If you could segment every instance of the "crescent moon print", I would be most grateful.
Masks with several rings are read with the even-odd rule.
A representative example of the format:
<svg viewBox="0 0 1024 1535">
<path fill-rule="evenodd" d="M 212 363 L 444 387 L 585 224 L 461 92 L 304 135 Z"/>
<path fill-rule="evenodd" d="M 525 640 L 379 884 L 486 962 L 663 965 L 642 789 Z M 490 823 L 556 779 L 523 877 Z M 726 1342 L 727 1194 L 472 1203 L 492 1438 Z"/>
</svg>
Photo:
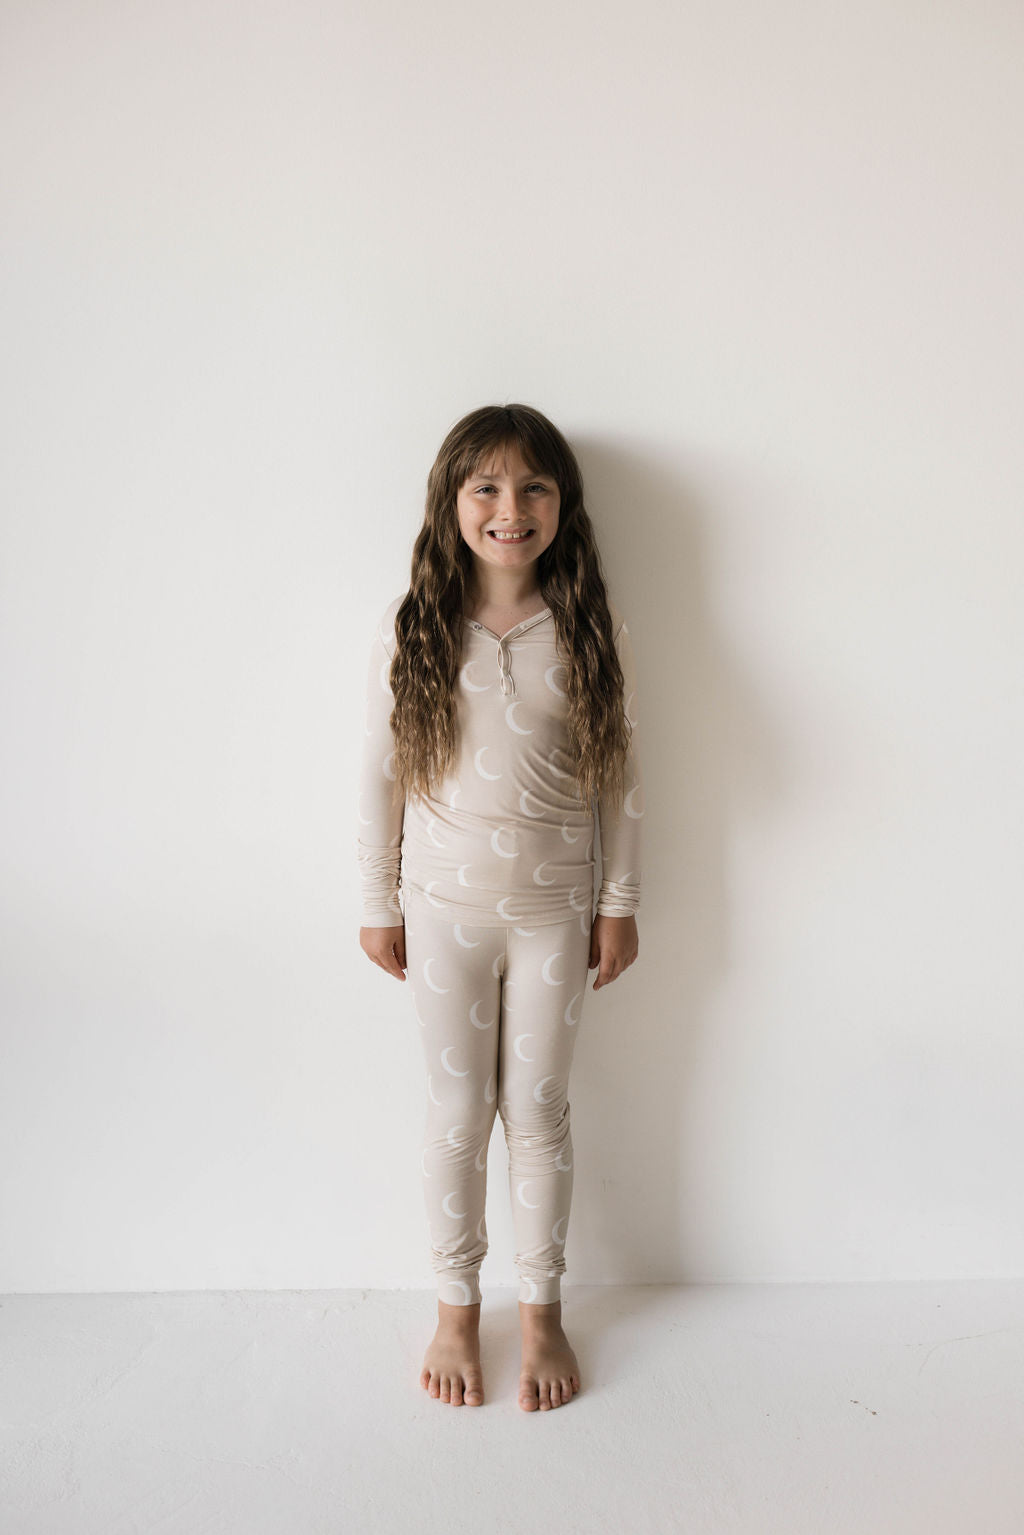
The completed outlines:
<svg viewBox="0 0 1024 1535">
<path fill-rule="evenodd" d="M 425 1164 L 426 1148 L 424 1148 L 421 1154 L 421 1167 L 424 1176 L 429 1177 L 433 1175 L 428 1172 Z"/>
<path fill-rule="evenodd" d="M 505 714 L 506 722 L 510 729 L 516 733 L 522 735 L 529 735 L 534 733 L 532 728 L 525 727 L 516 723 L 513 717 L 513 713 L 515 709 L 522 706 L 521 701 L 517 700 L 512 702 L 507 705 Z"/>
<path fill-rule="evenodd" d="M 528 790 L 524 790 L 520 796 L 520 807 L 524 814 L 535 819 L 539 819 L 543 817 L 545 813 L 544 808 L 537 796 Z M 530 798 L 534 799 L 540 807 L 538 810 L 531 810 L 526 802 Z"/>
<path fill-rule="evenodd" d="M 428 901 L 436 908 L 443 908 L 446 903 L 442 900 L 438 899 L 431 895 L 431 891 L 438 882 L 436 881 L 430 881 L 424 888 L 424 893 Z"/>
<path fill-rule="evenodd" d="M 443 1198 L 442 1207 L 446 1215 L 456 1219 L 464 1217 L 467 1211 L 459 1211 L 451 1209 L 449 1202 L 456 1197 L 456 1191 L 452 1191 Z"/>
<path fill-rule="evenodd" d="M 392 692 L 389 679 L 391 663 L 390 659 L 386 659 L 379 669 L 378 678 L 381 689 L 386 695 Z"/>
<path fill-rule="evenodd" d="M 465 864 L 460 866 L 457 872 L 457 882 L 462 886 L 468 888 L 469 883 L 465 875 L 465 870 L 469 868 L 470 864 Z"/>
<path fill-rule="evenodd" d="M 494 1020 L 488 1021 L 481 1021 L 476 1017 L 477 1010 L 480 1006 L 480 1001 L 476 1001 L 472 1006 L 469 1016 L 472 1024 L 479 1030 L 485 1030 L 493 1026 Z"/>
<path fill-rule="evenodd" d="M 486 1233 L 485 1216 L 481 1216 L 476 1229 L 477 1239 L 482 1242 L 486 1242 L 487 1238 Z"/>
<path fill-rule="evenodd" d="M 631 728 L 636 728 L 638 724 L 638 717 L 630 715 L 630 706 L 636 697 L 635 690 L 629 697 L 624 706 L 624 714 Z"/>
<path fill-rule="evenodd" d="M 571 1170 L 573 1165 L 571 1162 L 567 1163 L 563 1161 L 564 1150 L 560 1150 L 555 1160 L 554 1165 L 559 1171 L 567 1171 Z"/>
<path fill-rule="evenodd" d="M 513 929 L 518 935 L 525 937 L 531 937 L 536 936 L 537 930 L 531 930 L 518 926 Z"/>
<path fill-rule="evenodd" d="M 466 1127 L 460 1124 L 452 1127 L 448 1132 L 446 1138 L 449 1145 L 457 1147 L 461 1144 L 458 1138 L 458 1132 Z"/>
<path fill-rule="evenodd" d="M 525 1063 L 530 1063 L 534 1058 L 523 1053 L 522 1044 L 527 1039 L 533 1037 L 532 1033 L 524 1033 L 517 1036 L 513 1043 L 513 1049 L 518 1058 Z"/>
<path fill-rule="evenodd" d="M 523 1276 L 522 1283 L 529 1286 L 529 1293 L 526 1297 L 524 1303 L 530 1303 L 534 1301 L 538 1292 L 538 1286 L 533 1280 Z"/>
<path fill-rule="evenodd" d="M 584 913 L 580 918 L 580 925 L 581 933 L 586 937 L 590 936 L 592 929 L 592 919 L 588 914 Z"/>
<path fill-rule="evenodd" d="M 487 1145 L 486 1143 L 481 1146 L 474 1163 L 476 1170 L 482 1172 L 485 1168 L 487 1160 Z"/>
<path fill-rule="evenodd" d="M 574 910 L 579 912 L 588 910 L 592 902 L 592 893 L 587 897 L 586 887 L 582 886 L 575 886 L 569 895 L 569 901 Z M 583 892 L 586 897 L 582 904 L 576 899 L 578 892 Z"/>
<path fill-rule="evenodd" d="M 465 1300 L 468 1304 L 472 1302 L 472 1290 L 467 1281 L 448 1278 L 447 1283 L 452 1286 L 459 1288 L 464 1292 Z"/>
<path fill-rule="evenodd" d="M 496 1100 L 497 1093 L 496 1082 L 493 1072 L 488 1078 L 484 1090 L 484 1098 L 486 1103 L 492 1103 Z"/>
<path fill-rule="evenodd" d="M 635 795 L 641 792 L 641 786 L 638 782 L 629 792 L 626 796 L 624 802 L 624 806 L 627 816 L 633 819 L 641 819 L 644 813 L 643 809 L 635 810 L 632 808 L 630 803 Z"/>
<path fill-rule="evenodd" d="M 475 755 L 474 760 L 474 765 L 479 776 L 487 780 L 496 781 L 502 777 L 501 773 L 492 773 L 486 770 L 482 765 L 481 758 L 488 749 L 486 746 L 480 748 Z"/>
<path fill-rule="evenodd" d="M 570 834 L 568 828 L 568 822 L 563 822 L 561 830 L 561 834 L 564 841 L 569 844 L 573 844 L 579 841 L 581 833 Z"/>
<path fill-rule="evenodd" d="M 453 1046 L 448 1046 L 441 1052 L 441 1062 L 446 1072 L 456 1077 L 464 1077 L 470 1074 L 468 1069 L 464 1071 L 460 1071 L 450 1065 L 447 1059 L 447 1057 L 455 1047 Z"/>
<path fill-rule="evenodd" d="M 540 1202 L 531 1202 L 525 1198 L 524 1190 L 530 1180 L 524 1180 L 517 1185 L 517 1196 L 520 1202 L 525 1208 L 532 1209 L 540 1208 Z"/>
<path fill-rule="evenodd" d="M 430 979 L 429 968 L 435 961 L 435 956 L 431 956 L 423 963 L 423 976 L 425 981 L 429 988 L 437 994 L 447 994 L 450 990 L 450 988 L 440 986 Z"/>
<path fill-rule="evenodd" d="M 572 772 L 564 770 L 556 763 L 554 759 L 558 754 L 559 748 L 555 747 L 548 757 L 548 764 L 555 775 L 564 779 L 571 779 L 573 776 Z"/>
<path fill-rule="evenodd" d="M 395 752 L 391 751 L 385 758 L 382 765 L 382 770 L 386 778 L 392 781 L 396 781 L 396 773 L 393 767 Z"/>
<path fill-rule="evenodd" d="M 560 672 L 565 676 L 565 667 L 563 663 L 559 663 L 547 669 L 545 673 L 545 683 L 552 692 L 558 696 L 562 697 L 566 696 L 564 689 L 556 684 L 555 678 L 556 674 Z"/>
<path fill-rule="evenodd" d="M 432 1085 L 432 1076 L 428 1073 L 428 1094 L 432 1102 L 438 1107 L 442 1106 L 440 1098 L 439 1100 L 434 1093 Z"/>
<path fill-rule="evenodd" d="M 564 981 L 553 978 L 548 969 L 553 965 L 555 961 L 565 956 L 562 950 L 546 958 L 542 967 L 542 979 L 547 985 L 556 987 L 564 984 Z"/>
<path fill-rule="evenodd" d="M 510 859 L 518 858 L 518 850 L 514 845 L 511 852 L 502 848 L 500 844 L 500 838 L 503 833 L 507 833 L 514 838 L 515 834 L 513 828 L 499 827 L 491 834 L 491 846 L 493 850 L 499 857 Z"/>
<path fill-rule="evenodd" d="M 581 992 L 575 995 L 567 1006 L 563 1015 L 565 1023 L 570 1026 L 575 1026 L 579 1021 L 580 1014 L 578 1013 L 576 1017 L 572 1017 L 572 1010 L 577 1002 L 582 1002 L 583 993 Z"/>
<path fill-rule="evenodd" d="M 501 975 L 501 967 L 503 959 L 503 954 L 497 954 L 492 964 L 491 971 L 492 976 L 496 979 L 500 979 Z"/>
<path fill-rule="evenodd" d="M 451 794 L 448 802 L 449 808 L 454 809 L 456 798 L 461 794 L 462 790 L 461 785 L 456 785 Z"/>
<path fill-rule="evenodd" d="M 497 913 L 510 922 L 516 921 L 513 915 L 504 909 L 511 897 L 503 897 L 497 904 Z"/>
<path fill-rule="evenodd" d="M 554 1224 L 551 1231 L 552 1241 L 557 1245 L 564 1245 L 566 1238 L 565 1230 L 560 1236 L 558 1228 L 568 1221 L 568 1216 L 562 1216 Z"/>
<path fill-rule="evenodd" d="M 463 936 L 461 924 L 454 924 L 454 934 L 458 943 L 465 948 L 474 948 L 480 946 L 480 941 L 470 940 Z"/>
<path fill-rule="evenodd" d="M 429 820 L 426 828 L 428 836 L 435 847 L 444 848 L 446 844 L 437 838 L 433 828 L 439 824 L 436 817 L 431 816 Z"/>
<path fill-rule="evenodd" d="M 463 686 L 469 691 L 473 693 L 487 691 L 491 688 L 491 684 L 479 685 L 472 682 L 469 677 L 469 663 L 461 671 L 461 678 Z"/>
<path fill-rule="evenodd" d="M 542 862 L 535 869 L 532 876 L 535 883 L 541 886 L 549 886 L 555 883 L 557 876 L 552 876 L 548 878 L 543 878 L 541 872 L 546 866 L 546 862 Z"/>
<path fill-rule="evenodd" d="M 553 1094 L 549 1095 L 545 1092 L 545 1085 L 549 1083 L 557 1083 L 559 1079 L 555 1076 L 546 1076 L 539 1081 L 534 1089 L 534 1097 L 537 1102 L 542 1105 L 546 1105 L 554 1100 L 558 1095 L 558 1089 L 556 1088 Z"/>
</svg>

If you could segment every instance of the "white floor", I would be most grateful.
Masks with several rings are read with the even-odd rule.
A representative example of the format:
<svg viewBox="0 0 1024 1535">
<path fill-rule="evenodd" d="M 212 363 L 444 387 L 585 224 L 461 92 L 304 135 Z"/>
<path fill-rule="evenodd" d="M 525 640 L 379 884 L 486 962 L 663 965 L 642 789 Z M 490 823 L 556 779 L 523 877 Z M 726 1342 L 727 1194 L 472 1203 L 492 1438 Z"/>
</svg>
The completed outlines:
<svg viewBox="0 0 1024 1535">
<path fill-rule="evenodd" d="M 1020 1535 L 1024 1528 L 1024 1280 L 952 1284 L 565 1288 L 562 1317 L 580 1360 L 584 1391 L 563 1409 L 526 1415 L 516 1407 L 517 1310 L 514 1290 L 484 1289 L 485 1406 L 453 1408 L 427 1398 L 416 1378 L 435 1310 L 430 1292 L 302 1292 L 3 1297 L 0 1304 L 0 1528 L 5 1535 L 323 1535 L 471 1530 L 506 1535 L 618 1531 L 774 1535 L 953 1535 Z"/>
</svg>

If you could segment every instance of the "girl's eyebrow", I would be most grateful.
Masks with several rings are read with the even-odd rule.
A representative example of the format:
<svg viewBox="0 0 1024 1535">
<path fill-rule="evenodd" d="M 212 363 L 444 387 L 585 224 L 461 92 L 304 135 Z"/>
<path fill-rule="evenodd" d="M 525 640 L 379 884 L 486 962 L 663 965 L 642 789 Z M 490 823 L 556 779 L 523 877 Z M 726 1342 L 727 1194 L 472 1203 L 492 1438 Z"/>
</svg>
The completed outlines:
<svg viewBox="0 0 1024 1535">
<path fill-rule="evenodd" d="M 477 471 L 470 475 L 470 481 L 487 480 L 502 478 L 499 474 L 482 471 Z M 542 471 L 531 471 L 521 476 L 521 480 L 528 481 L 540 478 L 550 480 L 555 477 Z"/>
</svg>

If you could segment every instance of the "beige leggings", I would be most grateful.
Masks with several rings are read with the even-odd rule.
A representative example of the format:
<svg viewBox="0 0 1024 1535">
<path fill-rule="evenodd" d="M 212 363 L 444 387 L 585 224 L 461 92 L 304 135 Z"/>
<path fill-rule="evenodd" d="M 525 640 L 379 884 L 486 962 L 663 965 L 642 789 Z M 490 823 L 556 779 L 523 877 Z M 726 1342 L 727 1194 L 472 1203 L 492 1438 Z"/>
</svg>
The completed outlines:
<svg viewBox="0 0 1024 1535">
<path fill-rule="evenodd" d="M 496 1111 L 501 1114 L 509 1156 L 509 1178 L 521 1301 L 543 1304 L 559 1300 L 573 1181 L 568 1080 L 587 982 L 591 921 L 589 912 L 561 923 L 533 927 L 480 927 L 451 923 L 421 895 L 405 891 L 406 965 L 427 1062 L 427 1107 L 422 1169 L 433 1261 L 441 1301 L 465 1306 L 480 1301 L 479 1269 L 487 1248 L 485 1209 L 487 1151 Z"/>
</svg>

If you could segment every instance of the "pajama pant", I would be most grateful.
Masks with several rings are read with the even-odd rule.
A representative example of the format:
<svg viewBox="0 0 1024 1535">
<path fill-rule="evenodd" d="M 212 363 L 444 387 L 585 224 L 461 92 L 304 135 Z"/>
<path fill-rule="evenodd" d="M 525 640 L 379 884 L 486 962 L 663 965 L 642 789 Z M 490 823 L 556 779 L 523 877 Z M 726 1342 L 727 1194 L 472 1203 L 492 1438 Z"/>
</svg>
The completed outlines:
<svg viewBox="0 0 1024 1535">
<path fill-rule="evenodd" d="M 551 925 L 483 927 L 452 923 L 422 895 L 405 891 L 406 967 L 427 1062 L 427 1107 L 422 1172 L 438 1297 L 449 1304 L 470 1305 L 480 1301 L 479 1269 L 487 1248 L 485 1209 L 488 1146 L 496 1111 L 501 1114 L 509 1156 L 509 1177 L 521 1301 L 545 1304 L 559 1300 L 573 1181 L 568 1080 L 587 981 L 591 923 L 590 913 Z"/>
</svg>

